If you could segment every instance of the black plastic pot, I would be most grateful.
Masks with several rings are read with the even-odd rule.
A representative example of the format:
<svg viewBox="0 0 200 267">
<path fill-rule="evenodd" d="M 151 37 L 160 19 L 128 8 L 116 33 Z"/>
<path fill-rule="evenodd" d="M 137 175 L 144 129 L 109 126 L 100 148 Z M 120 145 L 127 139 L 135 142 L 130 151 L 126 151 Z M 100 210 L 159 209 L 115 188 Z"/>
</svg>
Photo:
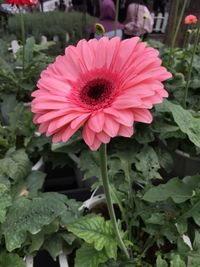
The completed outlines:
<svg viewBox="0 0 200 267">
<path fill-rule="evenodd" d="M 174 163 L 173 176 L 183 177 L 191 175 L 195 175 L 200 174 L 200 157 L 192 157 L 188 154 L 180 150 L 176 150 L 174 154 Z"/>
</svg>

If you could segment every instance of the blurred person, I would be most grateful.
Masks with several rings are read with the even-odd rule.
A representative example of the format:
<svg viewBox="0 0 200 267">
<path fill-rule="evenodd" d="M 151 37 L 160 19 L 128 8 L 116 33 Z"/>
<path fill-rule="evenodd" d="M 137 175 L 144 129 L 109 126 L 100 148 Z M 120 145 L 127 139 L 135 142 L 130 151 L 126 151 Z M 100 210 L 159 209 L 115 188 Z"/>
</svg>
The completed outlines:
<svg viewBox="0 0 200 267">
<path fill-rule="evenodd" d="M 126 20 L 124 22 L 124 38 L 129 38 L 135 36 L 142 36 L 145 38 L 147 37 L 148 33 L 151 33 L 153 29 L 153 19 L 147 7 L 147 1 L 141 0 L 131 0 L 127 1 L 127 10 Z"/>
<path fill-rule="evenodd" d="M 109 37 L 110 38 L 114 36 L 115 34 L 115 6 L 113 1 L 111 0 L 101 0 L 100 5 L 100 16 L 98 21 L 96 22 L 99 24 L 103 25 L 105 31 L 104 35 Z M 123 32 L 123 26 L 121 23 L 117 22 L 117 24 L 116 35 L 122 38 Z M 90 36 L 91 38 L 94 37 L 98 39 L 100 38 L 95 32 L 95 26 L 94 24 L 91 30 L 90 28 Z"/>
</svg>

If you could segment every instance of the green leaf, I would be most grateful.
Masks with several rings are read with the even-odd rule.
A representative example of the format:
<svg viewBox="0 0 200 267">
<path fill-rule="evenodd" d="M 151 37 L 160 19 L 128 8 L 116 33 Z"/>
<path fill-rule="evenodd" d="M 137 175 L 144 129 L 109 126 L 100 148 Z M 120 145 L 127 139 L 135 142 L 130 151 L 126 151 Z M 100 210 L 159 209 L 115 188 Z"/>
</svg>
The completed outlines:
<svg viewBox="0 0 200 267">
<path fill-rule="evenodd" d="M 174 120 L 177 124 L 182 132 L 186 134 L 192 143 L 193 143 L 198 147 L 200 147 L 200 118 L 194 118 L 190 111 L 184 109 L 179 105 L 171 103 L 173 102 L 165 101 L 165 104 L 172 113 Z"/>
<path fill-rule="evenodd" d="M 29 248 L 29 253 L 32 253 L 39 250 L 41 247 L 44 241 L 44 234 L 42 230 L 41 232 L 40 232 L 36 234 L 31 236 L 31 244 Z"/>
<path fill-rule="evenodd" d="M 177 255 L 172 259 L 174 260 L 170 261 L 170 267 L 186 267 L 186 265 L 182 259 L 181 259 L 179 255 Z"/>
<path fill-rule="evenodd" d="M 58 193 L 44 193 L 42 196 L 31 200 L 25 198 L 21 198 L 17 199 L 9 209 L 6 219 L 2 227 L 2 231 L 5 237 L 6 245 L 8 251 L 11 251 L 15 249 L 20 247 L 25 240 L 27 236 L 27 232 L 32 234 L 36 234 L 41 231 L 44 226 L 48 225 L 55 220 L 58 216 L 67 211 L 67 207 Z"/>
<path fill-rule="evenodd" d="M 192 197 L 193 192 L 194 191 L 190 188 L 179 179 L 178 178 L 174 178 L 170 180 L 165 184 L 150 188 L 150 189 L 144 194 L 143 199 L 149 202 L 163 201 L 169 199 L 167 198 L 172 198 L 175 203 L 180 203 L 184 202 Z"/>
<path fill-rule="evenodd" d="M 165 218 L 164 214 L 158 213 L 152 213 L 150 218 L 145 221 L 148 223 L 162 225 L 165 223 Z"/>
<path fill-rule="evenodd" d="M 0 184 L 0 223 L 3 223 L 5 219 L 7 209 L 12 203 L 11 196 L 9 194 L 9 190 L 6 185 L 2 184 Z"/>
<path fill-rule="evenodd" d="M 0 257 L 0 267 L 25 267 L 25 263 L 24 261 L 18 254 L 14 253 L 1 252 Z"/>
<path fill-rule="evenodd" d="M 30 62 L 33 58 L 33 53 L 34 49 L 35 41 L 34 37 L 29 37 L 31 38 L 27 38 L 26 41 L 24 52 L 24 57 L 26 64 L 30 63 Z"/>
<path fill-rule="evenodd" d="M 61 236 L 55 233 L 55 234 L 52 235 L 48 237 L 45 241 L 43 245 L 43 249 L 47 250 L 53 259 L 56 260 L 57 256 L 60 255 L 63 250 L 63 240 Z"/>
<path fill-rule="evenodd" d="M 199 252 L 200 252 L 200 232 L 197 230 L 195 230 L 195 236 L 193 244 L 194 251 L 195 250 Z"/>
<path fill-rule="evenodd" d="M 29 173 L 31 168 L 31 164 L 29 160 L 27 155 L 23 149 L 20 149 L 20 150 L 9 152 L 5 157 L 5 158 L 0 160 L 0 173 L 1 175 L 5 175 L 9 177 L 14 180 L 18 180 L 23 178 L 27 176 Z"/>
<path fill-rule="evenodd" d="M 100 264 L 105 262 L 109 259 L 107 255 L 104 250 L 99 251 L 97 250 L 92 246 L 85 243 L 84 243 L 81 248 L 77 250 L 76 254 L 75 263 L 75 267 L 98 267 L 99 265 Z"/>
<path fill-rule="evenodd" d="M 97 177 L 101 177 L 101 174 L 99 164 L 99 157 L 98 152 L 92 152 L 88 150 L 85 150 L 81 152 L 80 159 L 80 168 L 84 173 L 84 178 L 90 178 L 95 176 Z"/>
<path fill-rule="evenodd" d="M 168 263 L 166 261 L 162 259 L 160 255 L 159 255 L 156 260 L 156 267 L 168 267 Z"/>
<path fill-rule="evenodd" d="M 161 178 L 160 173 L 159 175 L 158 171 L 160 168 L 158 157 L 154 149 L 151 147 L 147 145 L 136 155 L 136 158 L 137 160 L 135 164 L 137 170 L 143 173 L 144 177 L 147 179 Z"/>
<path fill-rule="evenodd" d="M 117 243 L 113 230 L 111 221 L 105 221 L 103 217 L 102 217 L 98 215 L 94 216 L 88 216 L 81 218 L 68 226 L 68 230 L 80 238 L 85 239 L 83 240 L 89 244 L 93 244 L 95 249 L 99 251 L 105 249 L 105 251 L 110 258 L 112 258 L 116 259 L 117 255 Z"/>
<path fill-rule="evenodd" d="M 29 196 L 33 197 L 36 196 L 37 196 L 38 192 L 42 187 L 45 179 L 46 174 L 42 172 L 38 171 L 32 171 L 28 176 L 26 179 L 27 188 L 30 193 L 29 192 Z"/>
<path fill-rule="evenodd" d="M 3 103 L 2 101 L 0 108 L 1 108 L 1 113 L 5 123 L 8 123 L 9 119 L 9 115 L 13 110 L 17 104 L 16 96 L 13 94 L 14 95 L 10 95 L 4 94 L 6 95 L 2 95 L 1 98 L 3 99 Z"/>
</svg>

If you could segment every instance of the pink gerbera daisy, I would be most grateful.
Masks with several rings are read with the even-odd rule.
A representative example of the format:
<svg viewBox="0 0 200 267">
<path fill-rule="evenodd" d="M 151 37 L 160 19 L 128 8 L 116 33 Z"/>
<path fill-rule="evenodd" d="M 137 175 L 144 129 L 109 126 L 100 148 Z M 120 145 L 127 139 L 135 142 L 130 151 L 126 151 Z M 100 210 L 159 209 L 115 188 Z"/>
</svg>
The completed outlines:
<svg viewBox="0 0 200 267">
<path fill-rule="evenodd" d="M 164 90 L 162 82 L 172 76 L 165 68 L 161 66 L 161 61 L 158 57 L 158 51 L 152 48 L 146 47 L 146 43 L 142 42 L 136 37 L 122 41 L 117 37 L 110 40 L 105 37 L 98 40 L 94 39 L 89 41 L 81 40 L 76 47 L 72 46 L 67 47 L 64 56 L 58 56 L 54 64 L 49 65 L 47 69 L 43 71 L 37 85 L 39 89 L 31 95 L 35 98 L 32 103 L 32 110 L 35 114 L 33 123 L 40 124 L 39 133 L 46 133 L 47 136 L 53 135 L 53 142 L 65 142 L 81 127 L 83 127 L 82 135 L 85 142 L 92 150 L 97 150 L 102 143 L 108 143 L 112 137 L 118 136 L 131 137 L 133 134 L 133 126 L 134 122 L 152 123 L 152 116 L 148 109 L 152 108 L 153 104 L 161 103 L 164 97 L 168 97 L 168 93 Z"/>
</svg>

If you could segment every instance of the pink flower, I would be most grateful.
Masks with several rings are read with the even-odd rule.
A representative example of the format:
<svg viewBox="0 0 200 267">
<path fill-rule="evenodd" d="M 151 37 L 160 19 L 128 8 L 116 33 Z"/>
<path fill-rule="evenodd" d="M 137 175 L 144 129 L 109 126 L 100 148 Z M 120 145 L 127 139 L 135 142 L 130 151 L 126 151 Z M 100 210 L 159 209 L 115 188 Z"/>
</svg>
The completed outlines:
<svg viewBox="0 0 200 267">
<path fill-rule="evenodd" d="M 198 20 L 196 16 L 192 15 L 189 15 L 185 17 L 184 22 L 186 24 L 196 24 Z"/>
<path fill-rule="evenodd" d="M 53 142 L 65 142 L 82 126 L 83 130 L 82 132 L 83 138 L 87 145 L 93 150 L 97 150 L 102 143 L 108 143 L 112 137 L 118 136 L 131 137 L 133 134 L 133 126 L 134 122 L 152 123 L 152 116 L 148 109 L 152 108 L 154 104 L 161 103 L 168 94 L 163 87 L 162 81 L 168 79 L 172 76 L 165 68 L 161 66 L 161 61 L 158 57 L 159 52 L 152 48 L 146 47 L 145 42 L 138 42 L 140 38 L 136 37 L 122 41 L 117 37 L 110 40 L 106 36 L 99 40 L 93 39 L 89 41 L 81 40 L 76 47 L 72 46 L 67 47 L 64 56 L 58 56 L 53 64 L 49 65 L 47 69 L 43 71 L 37 85 L 39 89 L 31 94 L 35 98 L 32 103 L 32 110 L 35 114 L 33 123 L 40 124 L 39 132 L 44 133 L 48 136 L 53 135 Z"/>
</svg>

